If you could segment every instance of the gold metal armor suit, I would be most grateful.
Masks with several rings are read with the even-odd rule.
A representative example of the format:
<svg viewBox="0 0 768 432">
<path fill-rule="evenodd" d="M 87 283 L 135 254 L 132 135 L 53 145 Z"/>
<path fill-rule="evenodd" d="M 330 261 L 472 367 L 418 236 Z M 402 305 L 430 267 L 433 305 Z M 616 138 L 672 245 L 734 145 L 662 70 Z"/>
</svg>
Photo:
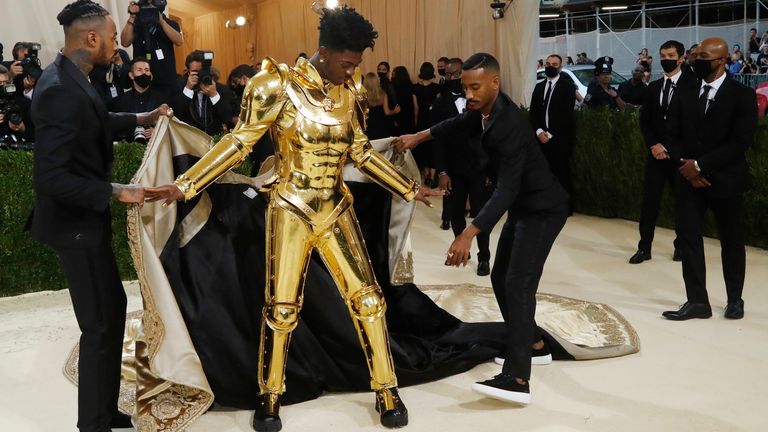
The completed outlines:
<svg viewBox="0 0 768 432">
<path fill-rule="evenodd" d="M 348 156 L 361 171 L 392 192 L 408 200 L 415 198 L 418 188 L 416 183 L 402 175 L 380 154 L 373 150 L 363 131 L 366 106 L 358 69 L 354 79 L 342 85 L 326 84 L 309 61 L 300 58 L 293 68 L 266 58 L 262 65 L 262 71 L 249 81 L 242 102 L 239 122 L 236 127 L 175 182 L 189 200 L 224 173 L 245 159 L 261 136 L 270 130 L 275 144 L 275 176 L 265 184 L 270 197 L 266 220 L 267 249 L 266 296 L 262 319 L 259 383 L 262 394 L 278 395 L 284 392 L 284 375 L 291 332 L 296 328 L 303 299 L 303 285 L 311 253 L 315 249 L 322 258 L 346 301 L 366 357 L 374 391 L 397 386 L 384 316 L 386 307 L 383 295 L 376 281 L 352 205 L 352 197 L 342 178 L 342 168 Z M 393 401 L 381 401 L 387 407 Z"/>
</svg>

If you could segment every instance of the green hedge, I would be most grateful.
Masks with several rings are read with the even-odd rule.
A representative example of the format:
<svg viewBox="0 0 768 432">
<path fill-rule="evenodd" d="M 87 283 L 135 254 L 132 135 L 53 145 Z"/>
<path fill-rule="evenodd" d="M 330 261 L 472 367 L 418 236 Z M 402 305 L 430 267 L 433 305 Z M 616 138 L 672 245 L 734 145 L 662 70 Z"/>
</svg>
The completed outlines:
<svg viewBox="0 0 768 432">
<path fill-rule="evenodd" d="M 633 220 L 638 220 L 642 195 L 642 179 L 647 150 L 638 129 L 638 116 L 636 112 L 618 113 L 602 110 L 589 110 L 578 113 L 573 157 L 574 207 L 577 212 L 604 217 L 618 217 Z M 33 204 L 32 177 L 32 153 L 19 151 L 0 151 L 0 297 L 49 289 L 60 289 L 66 286 L 56 256 L 47 248 L 32 241 L 28 233 L 21 231 Z M 768 214 L 768 120 L 761 118 L 756 135 L 756 145 L 748 151 L 754 182 L 746 200 L 746 215 L 745 226 L 748 244 L 768 248 L 768 225 L 763 220 Z M 124 279 L 134 279 L 135 275 L 127 242 L 125 206 L 115 202 L 112 207 L 114 235 L 113 242 L 121 274 Z M 128 182 L 140 164 L 145 146 L 133 143 L 120 143 L 115 148 L 114 181 L 124 183 Z M 671 195 L 667 190 L 658 225 L 673 227 L 673 203 Z M 236 170 L 247 174 L 250 170 L 250 165 L 246 162 Z M 715 232 L 711 219 L 707 226 L 707 233 L 714 236 Z"/>
<path fill-rule="evenodd" d="M 28 232 L 23 232 L 23 227 L 33 206 L 32 173 L 32 153 L 24 151 L 0 151 L 0 297 L 44 290 L 65 288 L 66 284 L 56 256 L 49 248 L 33 241 Z M 113 244 L 121 276 L 125 280 L 131 280 L 136 278 L 128 244 L 126 228 L 126 206 L 114 200 L 112 204 L 113 224 Z M 115 159 L 113 171 L 114 181 L 120 183 L 128 183 L 140 165 L 146 147 L 140 144 L 123 142 L 115 146 Z M 235 170 L 245 174 L 250 173 L 250 163 L 247 161 Z"/>
<path fill-rule="evenodd" d="M 632 220 L 639 220 L 642 199 L 644 166 L 648 153 L 638 126 L 639 113 L 635 111 L 621 113 L 595 109 L 583 111 L 577 114 L 576 131 L 572 162 L 574 193 L 573 202 L 575 212 L 604 217 L 617 217 Z M 764 220 L 768 212 L 768 120 L 762 117 L 758 124 L 754 145 L 748 152 L 753 185 L 745 197 L 746 218 L 744 222 L 747 244 L 768 249 L 768 225 Z M 670 188 L 665 188 L 662 207 L 657 225 L 674 228 L 674 205 Z M 717 237 L 713 217 L 708 214 L 705 229 L 705 235 Z"/>
</svg>

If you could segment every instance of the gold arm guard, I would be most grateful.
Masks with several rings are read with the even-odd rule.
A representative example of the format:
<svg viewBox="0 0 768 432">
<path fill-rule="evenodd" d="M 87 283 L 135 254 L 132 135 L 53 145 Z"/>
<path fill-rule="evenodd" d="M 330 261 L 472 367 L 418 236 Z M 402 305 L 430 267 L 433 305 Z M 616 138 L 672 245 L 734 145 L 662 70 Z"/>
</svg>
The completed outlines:
<svg viewBox="0 0 768 432">
<path fill-rule="evenodd" d="M 359 153 L 352 153 L 351 156 L 357 168 L 377 183 L 391 192 L 399 196 L 408 201 L 412 201 L 418 192 L 419 187 L 416 182 L 399 172 L 384 156 L 373 149 L 370 144 L 366 142 Z"/>
<path fill-rule="evenodd" d="M 268 130 L 279 114 L 283 106 L 286 83 L 284 65 L 279 65 L 270 58 L 266 58 L 262 63 L 262 72 L 251 78 L 246 87 L 241 104 L 241 110 L 238 123 L 233 131 L 225 136 L 215 145 L 196 163 L 176 179 L 175 183 L 184 195 L 186 201 L 191 199 L 225 173 L 246 159 L 252 148 Z"/>
</svg>

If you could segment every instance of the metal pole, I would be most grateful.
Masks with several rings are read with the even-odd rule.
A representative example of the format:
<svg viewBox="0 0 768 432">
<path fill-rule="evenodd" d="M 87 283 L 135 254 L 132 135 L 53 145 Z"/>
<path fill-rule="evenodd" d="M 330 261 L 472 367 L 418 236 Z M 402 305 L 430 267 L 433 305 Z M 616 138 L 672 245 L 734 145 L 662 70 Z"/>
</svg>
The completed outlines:
<svg viewBox="0 0 768 432">
<path fill-rule="evenodd" d="M 647 47 L 646 30 L 646 3 L 644 0 L 641 4 L 641 17 L 642 39 L 642 47 Z"/>
<path fill-rule="evenodd" d="M 595 5 L 595 12 L 596 34 L 596 51 L 593 58 L 601 57 L 600 56 L 600 28 L 599 7 Z"/>
<path fill-rule="evenodd" d="M 697 43 L 700 41 L 699 36 L 699 0 L 696 0 L 695 7 L 695 43 Z"/>
</svg>

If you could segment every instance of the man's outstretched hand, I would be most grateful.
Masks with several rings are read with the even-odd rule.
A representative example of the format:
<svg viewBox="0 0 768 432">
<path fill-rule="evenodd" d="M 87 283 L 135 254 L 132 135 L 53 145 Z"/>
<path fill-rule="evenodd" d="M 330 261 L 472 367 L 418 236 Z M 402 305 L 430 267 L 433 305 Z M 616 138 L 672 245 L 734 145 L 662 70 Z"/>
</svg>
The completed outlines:
<svg viewBox="0 0 768 432">
<path fill-rule="evenodd" d="M 145 188 L 145 199 L 149 202 L 153 202 L 162 200 L 164 201 L 163 205 L 164 207 L 174 202 L 184 200 L 184 196 L 180 189 L 173 184 L 156 187 Z"/>
<path fill-rule="evenodd" d="M 422 202 L 430 208 L 434 207 L 430 200 L 427 199 L 427 197 L 434 196 L 441 196 L 445 195 L 445 191 L 441 190 L 423 187 L 420 187 L 418 192 L 414 199 L 414 200 Z"/>
<path fill-rule="evenodd" d="M 399 152 L 403 152 L 407 150 L 411 150 L 417 146 L 420 142 L 416 134 L 406 134 L 408 135 L 403 135 L 394 139 L 392 143 L 395 149 Z"/>
</svg>

